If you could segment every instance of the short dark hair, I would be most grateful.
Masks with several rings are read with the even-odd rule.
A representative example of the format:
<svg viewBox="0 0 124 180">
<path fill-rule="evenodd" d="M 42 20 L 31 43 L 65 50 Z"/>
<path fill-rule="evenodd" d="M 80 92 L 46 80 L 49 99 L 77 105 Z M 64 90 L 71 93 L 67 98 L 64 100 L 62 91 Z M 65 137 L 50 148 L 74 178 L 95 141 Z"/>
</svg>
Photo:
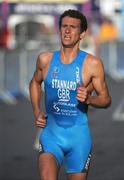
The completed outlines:
<svg viewBox="0 0 124 180">
<path fill-rule="evenodd" d="M 70 17 L 80 19 L 81 23 L 80 29 L 82 33 L 83 32 L 86 31 L 88 26 L 87 24 L 87 20 L 84 14 L 77 10 L 70 9 L 68 10 L 67 10 L 60 16 L 59 21 L 59 30 L 61 28 L 62 20 L 63 18 L 67 16 Z"/>
</svg>

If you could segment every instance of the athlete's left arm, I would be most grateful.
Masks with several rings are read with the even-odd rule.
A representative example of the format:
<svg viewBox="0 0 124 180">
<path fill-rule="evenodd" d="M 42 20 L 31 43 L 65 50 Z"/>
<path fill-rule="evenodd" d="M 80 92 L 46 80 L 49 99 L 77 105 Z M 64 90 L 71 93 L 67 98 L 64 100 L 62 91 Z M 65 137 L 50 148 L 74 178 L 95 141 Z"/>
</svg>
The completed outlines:
<svg viewBox="0 0 124 180">
<path fill-rule="evenodd" d="M 105 78 L 105 74 L 103 65 L 102 61 L 98 58 L 89 55 L 87 63 L 86 63 L 87 65 L 85 66 L 87 71 L 85 72 L 89 72 L 88 73 L 84 75 L 90 77 L 87 79 L 90 79 L 86 81 L 90 82 L 86 84 L 89 84 L 84 86 L 83 85 L 78 88 L 77 91 L 77 98 L 80 102 L 85 103 L 92 106 L 97 107 L 108 107 L 111 103 L 111 97 L 110 97 L 107 85 Z M 96 92 L 93 96 L 92 93 L 94 91 Z"/>
<path fill-rule="evenodd" d="M 86 101 L 86 103 L 95 107 L 104 107 L 102 108 L 108 107 L 111 103 L 111 97 L 110 97 L 108 88 L 107 83 L 105 78 L 105 74 L 104 67 L 102 62 L 99 58 L 93 57 L 92 57 L 93 59 L 91 61 L 91 81 L 93 86 L 96 93 L 96 95 L 88 95 L 88 97 Z"/>
</svg>

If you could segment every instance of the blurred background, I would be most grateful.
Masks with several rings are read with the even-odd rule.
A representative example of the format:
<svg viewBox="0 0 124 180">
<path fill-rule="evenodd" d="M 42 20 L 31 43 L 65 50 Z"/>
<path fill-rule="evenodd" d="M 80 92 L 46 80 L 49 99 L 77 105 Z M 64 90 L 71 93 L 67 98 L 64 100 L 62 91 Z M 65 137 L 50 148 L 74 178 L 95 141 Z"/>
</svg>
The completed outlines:
<svg viewBox="0 0 124 180">
<path fill-rule="evenodd" d="M 112 104 L 110 108 L 105 110 L 100 109 L 90 108 L 89 113 L 89 121 L 93 138 L 93 157 L 91 163 L 91 169 L 89 173 L 89 180 L 124 180 L 124 140 L 123 142 L 124 134 L 124 65 L 124 0 L 61 0 L 0 0 L 0 180 L 37 180 L 39 179 L 37 159 L 37 141 L 36 137 L 37 131 L 34 126 L 34 119 L 32 109 L 29 98 L 29 93 L 28 86 L 33 74 L 37 57 L 40 52 L 51 50 L 59 49 L 59 38 L 58 23 L 59 15 L 68 9 L 76 9 L 82 11 L 87 17 L 89 27 L 86 37 L 79 47 L 88 52 L 101 57 L 104 64 L 107 82 L 112 99 Z M 63 168 L 62 168 L 59 175 L 59 180 L 65 180 L 65 174 Z"/>
</svg>

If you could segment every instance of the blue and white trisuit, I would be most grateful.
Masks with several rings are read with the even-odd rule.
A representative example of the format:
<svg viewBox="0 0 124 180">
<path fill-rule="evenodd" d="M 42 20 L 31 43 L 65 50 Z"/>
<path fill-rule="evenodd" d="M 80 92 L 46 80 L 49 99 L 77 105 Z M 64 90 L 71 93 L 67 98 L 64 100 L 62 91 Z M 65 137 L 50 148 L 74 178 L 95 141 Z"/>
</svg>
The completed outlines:
<svg viewBox="0 0 124 180">
<path fill-rule="evenodd" d="M 76 98 L 77 94 L 77 88 L 79 84 L 83 84 L 82 79 L 82 68 L 84 60 L 87 54 L 86 52 L 79 50 L 79 51 L 75 59 L 69 64 L 65 64 L 61 62 L 60 55 L 60 50 L 54 52 L 50 64 L 46 77 L 44 81 L 45 92 L 45 96 L 46 112 L 48 116 L 47 123 L 45 127 L 41 132 L 39 140 L 40 144 L 40 152 L 47 152 L 52 154 L 56 159 L 59 165 L 65 164 L 64 165 L 67 173 L 76 173 L 85 172 L 88 170 L 91 154 L 91 150 L 92 142 L 89 128 L 88 124 L 87 111 L 87 105 L 78 101 Z"/>
</svg>

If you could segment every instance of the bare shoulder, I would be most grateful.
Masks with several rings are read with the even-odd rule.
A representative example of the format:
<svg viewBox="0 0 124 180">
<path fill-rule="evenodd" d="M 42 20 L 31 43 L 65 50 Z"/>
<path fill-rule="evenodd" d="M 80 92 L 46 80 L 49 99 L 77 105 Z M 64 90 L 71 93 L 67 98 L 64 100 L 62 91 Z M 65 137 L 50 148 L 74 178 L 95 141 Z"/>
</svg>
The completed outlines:
<svg viewBox="0 0 124 180">
<path fill-rule="evenodd" d="M 48 65 L 50 62 L 52 58 L 53 52 L 51 51 L 47 51 L 49 52 L 43 52 L 38 55 L 37 62 L 38 66 L 40 66 L 40 68 L 44 68 L 44 67 L 48 66 Z"/>
<path fill-rule="evenodd" d="M 104 66 L 101 58 L 98 57 L 91 54 L 87 54 L 86 58 L 84 62 L 85 68 L 89 69 L 91 73 L 92 71 L 92 73 L 95 72 L 97 73 L 101 71 L 102 73 L 104 70 Z"/>
<path fill-rule="evenodd" d="M 86 60 L 86 64 L 88 64 L 95 67 L 98 67 L 99 65 L 103 65 L 101 58 L 98 57 L 91 54 L 87 54 Z"/>
<path fill-rule="evenodd" d="M 104 77 L 105 74 L 104 67 L 102 60 L 102 59 L 96 56 L 89 54 L 88 54 L 86 58 L 86 62 L 85 60 L 86 66 L 85 65 L 86 69 L 90 70 L 88 71 L 90 75 L 90 77 L 98 77 L 99 76 Z"/>
<path fill-rule="evenodd" d="M 82 70 L 83 74 L 83 81 L 85 82 L 86 86 L 92 78 L 95 77 L 103 77 L 103 79 L 105 74 L 104 69 L 104 67 L 101 59 L 98 57 L 91 54 L 87 54 L 87 55 L 83 64 L 83 72 Z"/>
</svg>

